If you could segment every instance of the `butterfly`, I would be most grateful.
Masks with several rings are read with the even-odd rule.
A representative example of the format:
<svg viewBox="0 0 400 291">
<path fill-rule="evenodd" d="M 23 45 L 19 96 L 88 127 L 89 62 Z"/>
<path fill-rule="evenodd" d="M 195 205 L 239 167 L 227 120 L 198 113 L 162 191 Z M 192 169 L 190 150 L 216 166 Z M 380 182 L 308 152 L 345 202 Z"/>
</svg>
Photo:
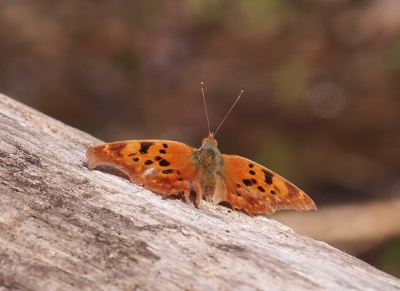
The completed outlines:
<svg viewBox="0 0 400 291">
<path fill-rule="evenodd" d="M 235 155 L 229 155 L 221 154 L 217 146 L 215 135 L 221 125 L 243 93 L 242 91 L 214 133 L 210 131 L 209 121 L 204 94 L 204 84 L 200 83 L 206 112 L 209 131 L 208 137 L 204 138 L 199 149 L 190 146 L 179 142 L 167 140 L 132 140 L 108 143 L 92 147 L 85 153 L 88 159 L 88 168 L 92 170 L 101 165 L 114 167 L 129 177 L 131 182 L 163 196 L 180 196 L 189 197 L 192 190 L 196 193 L 195 203 L 198 208 L 204 199 L 215 204 L 230 204 L 232 209 L 241 211 L 250 216 L 264 213 L 269 215 L 280 209 L 308 210 L 317 208 L 313 200 L 302 191 L 284 178 L 254 161 Z"/>
</svg>

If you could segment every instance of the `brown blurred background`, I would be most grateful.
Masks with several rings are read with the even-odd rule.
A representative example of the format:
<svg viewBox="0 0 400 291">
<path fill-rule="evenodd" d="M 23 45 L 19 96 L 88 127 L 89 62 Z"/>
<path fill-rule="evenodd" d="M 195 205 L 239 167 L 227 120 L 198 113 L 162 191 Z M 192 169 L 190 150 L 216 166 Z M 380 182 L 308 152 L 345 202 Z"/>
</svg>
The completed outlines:
<svg viewBox="0 0 400 291">
<path fill-rule="evenodd" d="M 242 89 L 245 93 L 218 133 L 217 137 L 222 153 L 241 155 L 259 162 L 296 184 L 313 198 L 321 210 L 303 213 L 281 212 L 271 217 L 287 224 L 299 232 L 327 242 L 400 278 L 400 0 L 299 0 L 210 0 L 82 1 L 74 0 L 44 1 L 0 1 L 0 92 L 18 100 L 70 125 L 82 129 L 107 142 L 128 139 L 173 139 L 197 147 L 208 133 L 199 83 L 204 80 L 212 130 L 216 127 Z"/>
</svg>

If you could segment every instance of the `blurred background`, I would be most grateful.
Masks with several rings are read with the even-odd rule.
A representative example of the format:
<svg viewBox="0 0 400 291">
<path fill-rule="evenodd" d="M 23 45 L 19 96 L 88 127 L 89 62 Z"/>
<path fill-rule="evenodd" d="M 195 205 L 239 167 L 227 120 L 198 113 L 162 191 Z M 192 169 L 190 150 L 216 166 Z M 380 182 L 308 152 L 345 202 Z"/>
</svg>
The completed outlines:
<svg viewBox="0 0 400 291">
<path fill-rule="evenodd" d="M 318 204 L 319 210 L 300 213 L 282 210 L 271 217 L 299 232 L 328 243 L 400 278 L 400 0 L 394 0 L 267 0 L 208 0 L 84 1 L 72 0 L 44 1 L 0 1 L 0 92 L 108 142 L 129 139 L 172 139 L 197 147 L 208 132 L 199 83 L 204 82 L 212 131 L 217 126 L 243 88 L 244 94 L 218 133 L 219 148 L 223 153 L 240 155 L 256 161 L 278 173 L 304 190 Z"/>
</svg>

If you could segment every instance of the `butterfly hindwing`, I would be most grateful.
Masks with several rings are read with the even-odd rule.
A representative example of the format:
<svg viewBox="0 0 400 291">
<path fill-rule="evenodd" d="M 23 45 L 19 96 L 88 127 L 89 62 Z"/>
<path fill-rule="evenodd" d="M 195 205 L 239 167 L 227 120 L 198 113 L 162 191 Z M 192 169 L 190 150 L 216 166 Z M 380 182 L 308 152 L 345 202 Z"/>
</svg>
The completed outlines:
<svg viewBox="0 0 400 291">
<path fill-rule="evenodd" d="M 190 186 L 189 182 L 195 178 L 195 169 L 192 163 L 191 155 L 195 149 L 185 144 L 173 141 L 147 140 L 133 140 L 129 141 L 115 142 L 92 147 L 86 153 L 88 160 L 89 169 L 93 169 L 100 165 L 111 166 L 121 171 L 128 176 L 131 182 L 142 186 L 147 189 L 165 196 L 172 195 L 182 195 L 189 196 L 190 192 Z"/>
<path fill-rule="evenodd" d="M 285 179 L 268 169 L 252 161 L 242 157 L 233 155 L 222 155 L 225 161 L 224 165 L 220 172 L 220 177 L 225 185 L 225 193 L 218 200 L 223 201 L 227 201 L 231 204 L 232 208 L 242 211 L 250 215 L 262 213 L 271 214 L 277 210 L 284 209 L 293 209 L 299 211 L 313 209 L 317 209 L 316 205 L 305 193 Z"/>
</svg>

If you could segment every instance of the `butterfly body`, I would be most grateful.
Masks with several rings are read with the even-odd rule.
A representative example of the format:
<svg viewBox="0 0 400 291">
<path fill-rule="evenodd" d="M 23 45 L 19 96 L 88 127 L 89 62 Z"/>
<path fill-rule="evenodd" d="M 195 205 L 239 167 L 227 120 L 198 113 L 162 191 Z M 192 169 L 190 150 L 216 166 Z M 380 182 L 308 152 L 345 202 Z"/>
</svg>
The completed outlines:
<svg viewBox="0 0 400 291">
<path fill-rule="evenodd" d="M 217 183 L 219 178 L 218 174 L 225 163 L 225 161 L 217 147 L 217 143 L 211 134 L 209 137 L 204 139 L 201 147 L 197 150 L 193 152 L 192 157 L 197 168 L 195 181 L 193 186 L 196 192 L 196 204 L 199 205 L 203 196 L 207 201 L 214 201 L 213 197 L 216 192 Z"/>
<path fill-rule="evenodd" d="M 137 140 L 117 142 L 100 145 L 91 148 L 86 152 L 89 169 L 93 169 L 100 165 L 113 166 L 127 175 L 131 182 L 164 196 L 181 195 L 189 197 L 192 185 L 196 193 L 196 205 L 199 206 L 203 198 L 216 204 L 223 202 L 228 202 L 232 208 L 243 212 L 251 216 L 262 213 L 271 214 L 276 210 L 285 209 L 303 210 L 316 209 L 316 205 L 305 193 L 283 178 L 266 168 L 252 161 L 239 156 L 221 154 L 214 136 L 211 132 L 208 137 L 203 140 L 202 146 L 198 149 L 189 146 L 185 144 L 173 141 L 155 140 Z"/>
</svg>

